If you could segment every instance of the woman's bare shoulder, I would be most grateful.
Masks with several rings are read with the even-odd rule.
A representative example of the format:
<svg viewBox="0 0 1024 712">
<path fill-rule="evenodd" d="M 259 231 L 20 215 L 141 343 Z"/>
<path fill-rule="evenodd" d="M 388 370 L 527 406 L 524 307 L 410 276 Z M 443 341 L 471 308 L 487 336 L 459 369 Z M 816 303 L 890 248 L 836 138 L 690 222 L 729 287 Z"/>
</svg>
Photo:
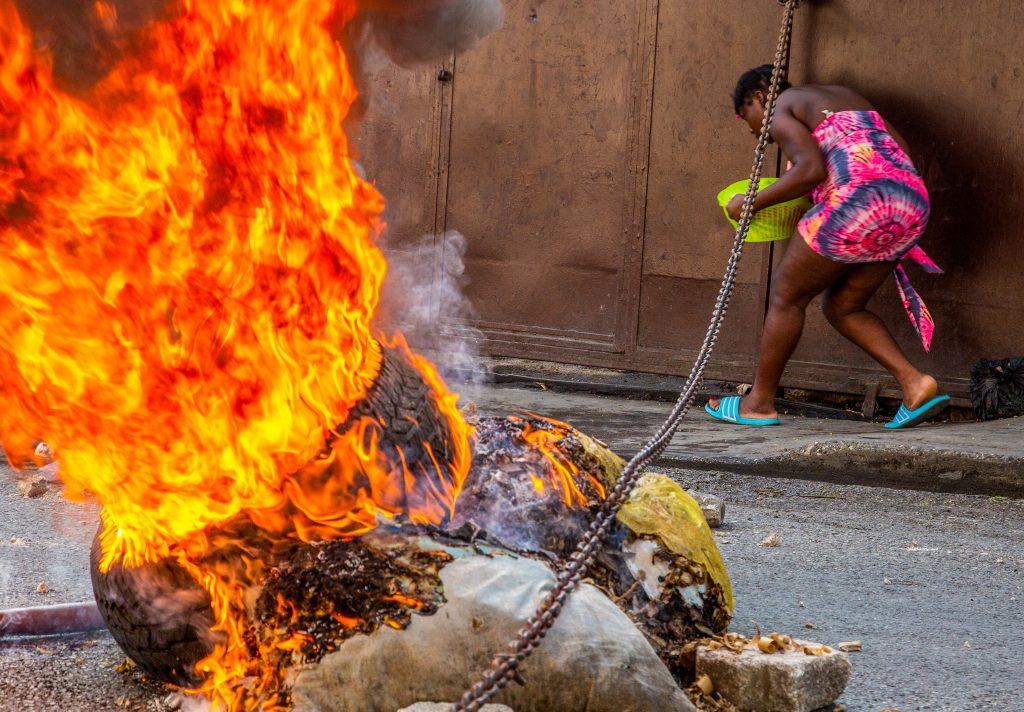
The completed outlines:
<svg viewBox="0 0 1024 712">
<path fill-rule="evenodd" d="M 805 85 L 791 87 L 780 95 L 778 101 L 778 111 L 790 114 L 810 129 L 810 117 L 815 114 L 815 107 L 822 102 L 822 97 L 815 86 Z"/>
<path fill-rule="evenodd" d="M 794 87 L 799 93 L 799 99 L 807 105 L 819 110 L 827 109 L 834 112 L 843 111 L 872 110 L 873 106 L 864 96 L 849 87 L 841 85 L 811 84 Z"/>
<path fill-rule="evenodd" d="M 779 108 L 791 113 L 799 120 L 813 130 L 821 120 L 824 112 L 873 110 L 873 106 L 861 95 L 845 86 L 833 85 L 810 84 L 794 86 L 779 97 Z"/>
</svg>

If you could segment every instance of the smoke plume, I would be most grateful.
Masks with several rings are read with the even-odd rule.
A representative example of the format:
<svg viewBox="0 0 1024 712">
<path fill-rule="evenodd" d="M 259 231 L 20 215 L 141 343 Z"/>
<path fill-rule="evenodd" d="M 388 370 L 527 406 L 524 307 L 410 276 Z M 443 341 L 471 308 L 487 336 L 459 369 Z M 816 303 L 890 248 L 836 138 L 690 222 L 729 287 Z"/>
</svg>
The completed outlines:
<svg viewBox="0 0 1024 712">
<path fill-rule="evenodd" d="M 388 261 L 388 270 L 382 289 L 380 305 L 375 315 L 375 325 L 385 333 L 401 329 L 413 350 L 429 355 L 446 381 L 481 383 L 486 380 L 486 370 L 482 364 L 477 347 L 480 334 L 467 323 L 476 316 L 474 308 L 463 292 L 466 281 L 463 260 L 467 240 L 458 232 L 451 231 L 439 236 L 427 235 L 412 243 L 391 246 L 386 242 L 381 246 Z"/>
<path fill-rule="evenodd" d="M 384 50 L 395 63 L 406 66 L 436 61 L 449 55 L 454 51 L 465 51 L 473 48 L 481 38 L 501 28 L 503 14 L 501 0 L 363 0 L 361 14 L 352 25 L 355 47 L 362 52 L 372 44 Z"/>
<path fill-rule="evenodd" d="M 179 0 L 14 0 L 20 14 L 32 30 L 38 49 L 48 49 L 53 55 L 55 77 L 64 89 L 79 92 L 87 90 L 106 75 L 124 52 L 131 50 L 139 38 L 139 31 L 153 20 L 172 17 L 183 9 Z M 337 35 L 346 47 L 355 50 L 354 65 L 361 64 L 359 55 L 380 48 L 396 63 L 407 66 L 435 61 L 457 51 L 470 50 L 484 36 L 499 28 L 502 21 L 501 0 L 358 0 L 359 12 Z"/>
</svg>

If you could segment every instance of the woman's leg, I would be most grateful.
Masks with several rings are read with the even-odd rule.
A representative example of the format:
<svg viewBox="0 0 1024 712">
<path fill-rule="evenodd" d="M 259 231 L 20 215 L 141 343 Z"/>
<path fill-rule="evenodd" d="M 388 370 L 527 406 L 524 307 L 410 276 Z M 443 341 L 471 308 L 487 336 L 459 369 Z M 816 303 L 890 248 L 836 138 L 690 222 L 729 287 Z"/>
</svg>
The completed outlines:
<svg viewBox="0 0 1024 712">
<path fill-rule="evenodd" d="M 836 330 L 871 356 L 890 372 L 900 385 L 906 405 L 913 410 L 936 396 L 937 384 L 931 376 L 921 373 L 910 362 L 885 325 L 877 315 L 867 310 L 867 304 L 877 290 L 892 273 L 896 263 L 874 263 L 856 266 L 841 280 L 827 290 L 822 305 L 823 312 L 830 323 Z"/>
<path fill-rule="evenodd" d="M 774 276 L 768 311 L 764 323 L 759 353 L 759 360 L 752 389 L 740 402 L 740 413 L 742 417 L 768 418 L 777 416 L 774 400 L 782 373 L 799 340 L 803 327 L 806 308 L 812 299 L 842 278 L 853 266 L 832 261 L 814 252 L 797 233 L 790 241 L 781 263 Z M 717 408 L 717 399 L 712 399 L 712 406 Z"/>
</svg>

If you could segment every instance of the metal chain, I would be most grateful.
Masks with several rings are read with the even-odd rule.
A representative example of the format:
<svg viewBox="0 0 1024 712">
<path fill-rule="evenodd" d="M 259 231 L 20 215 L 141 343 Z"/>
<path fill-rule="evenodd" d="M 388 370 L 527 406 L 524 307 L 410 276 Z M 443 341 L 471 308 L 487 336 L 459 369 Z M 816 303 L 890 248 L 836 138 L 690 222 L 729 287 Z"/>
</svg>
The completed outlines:
<svg viewBox="0 0 1024 712">
<path fill-rule="evenodd" d="M 448 712 L 475 712 L 513 679 L 521 679 L 516 669 L 537 647 L 561 611 L 568 597 L 579 583 L 619 510 L 647 465 L 664 451 L 690 406 L 716 343 L 731 297 L 745 240 L 753 213 L 753 204 L 758 188 L 778 95 L 792 33 L 794 11 L 800 0 L 785 0 L 785 8 L 760 135 L 755 150 L 755 158 L 732 249 L 705 338 L 683 390 L 669 416 L 658 431 L 626 465 L 617 482 L 559 575 L 554 586 L 508 647 L 508 652 L 495 656 L 489 668 Z"/>
</svg>

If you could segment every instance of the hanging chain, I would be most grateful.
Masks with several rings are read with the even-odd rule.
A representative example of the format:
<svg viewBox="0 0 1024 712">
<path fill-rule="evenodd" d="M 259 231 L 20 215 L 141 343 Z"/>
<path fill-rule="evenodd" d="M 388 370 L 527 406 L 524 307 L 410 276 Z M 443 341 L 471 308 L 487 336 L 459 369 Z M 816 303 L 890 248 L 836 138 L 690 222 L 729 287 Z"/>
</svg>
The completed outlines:
<svg viewBox="0 0 1024 712">
<path fill-rule="evenodd" d="M 792 33 L 794 10 L 801 0 L 779 0 L 786 3 L 761 130 L 755 150 L 755 159 L 731 253 L 705 338 L 683 390 L 669 416 L 658 431 L 626 465 L 617 482 L 559 575 L 554 586 L 508 647 L 508 652 L 497 656 L 475 684 L 450 708 L 450 712 L 475 712 L 506 685 L 519 677 L 517 669 L 539 645 L 561 611 L 568 597 L 579 583 L 619 510 L 647 465 L 664 451 L 690 406 L 716 343 L 731 297 L 745 240 L 753 214 L 753 204 L 758 188 L 778 95 Z"/>
</svg>

